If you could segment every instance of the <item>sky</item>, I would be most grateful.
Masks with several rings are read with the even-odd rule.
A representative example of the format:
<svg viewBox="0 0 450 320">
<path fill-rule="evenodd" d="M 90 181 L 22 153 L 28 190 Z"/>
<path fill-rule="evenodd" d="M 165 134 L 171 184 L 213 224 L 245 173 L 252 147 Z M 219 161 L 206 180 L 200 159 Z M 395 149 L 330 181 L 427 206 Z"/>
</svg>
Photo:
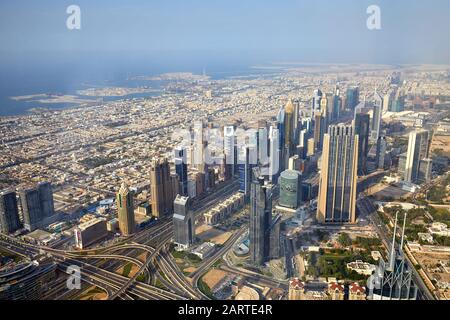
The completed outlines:
<svg viewBox="0 0 450 320">
<path fill-rule="evenodd" d="M 82 53 L 108 57 L 125 53 L 133 55 L 148 53 L 219 55 L 271 61 L 337 62 L 450 63 L 450 1 L 444 0 L 238 0 L 69 0 L 17 0 L 0 2 L 0 53 L 3 58 L 28 58 L 32 56 L 72 55 Z M 81 8 L 81 30 L 69 30 L 66 26 L 66 8 L 73 3 Z M 374 4 L 381 8 L 381 30 L 370 30 L 366 27 L 367 7 Z"/>
</svg>

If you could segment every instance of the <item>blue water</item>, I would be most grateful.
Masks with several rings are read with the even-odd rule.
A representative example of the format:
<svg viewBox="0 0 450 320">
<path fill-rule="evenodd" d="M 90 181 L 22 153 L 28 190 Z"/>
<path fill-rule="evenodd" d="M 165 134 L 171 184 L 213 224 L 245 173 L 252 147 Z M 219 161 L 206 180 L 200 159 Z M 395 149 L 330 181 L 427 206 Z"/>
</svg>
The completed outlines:
<svg viewBox="0 0 450 320">
<path fill-rule="evenodd" d="M 82 54 L 68 53 L 35 54 L 27 53 L 20 57 L 0 56 L 0 116 L 22 115 L 27 113 L 29 109 L 41 107 L 48 108 L 64 108 L 73 106 L 73 104 L 66 103 L 56 104 L 41 104 L 34 101 L 14 101 L 11 97 L 46 93 L 64 95 L 77 95 L 76 91 L 93 87 L 136 87 L 147 86 L 153 89 L 161 89 L 162 83 L 158 81 L 126 80 L 135 76 L 153 76 L 169 72 L 191 72 L 195 74 L 202 74 L 204 70 L 207 75 L 214 79 L 218 79 L 258 72 L 250 67 L 252 63 L 248 60 L 236 58 L 218 58 L 192 55 L 188 57 L 179 54 L 159 56 L 118 54 L 114 55 L 97 53 L 93 54 Z M 105 97 L 103 101 L 109 101 L 121 99 L 140 98 L 161 94 L 157 92 L 133 94 L 122 97 Z"/>
</svg>

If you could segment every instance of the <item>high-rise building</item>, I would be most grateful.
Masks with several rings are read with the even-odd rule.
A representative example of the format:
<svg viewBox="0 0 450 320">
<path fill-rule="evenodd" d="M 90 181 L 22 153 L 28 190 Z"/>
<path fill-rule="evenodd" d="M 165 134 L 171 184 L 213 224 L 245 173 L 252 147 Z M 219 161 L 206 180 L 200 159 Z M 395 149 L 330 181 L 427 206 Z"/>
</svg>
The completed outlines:
<svg viewBox="0 0 450 320">
<path fill-rule="evenodd" d="M 134 201 L 133 197 L 133 193 L 125 183 L 122 184 L 116 196 L 116 203 L 118 212 L 119 228 L 122 234 L 126 236 L 133 234 L 135 231 Z"/>
<path fill-rule="evenodd" d="M 167 157 L 163 159 L 157 159 L 153 160 L 151 165 L 150 180 L 151 193 L 152 207 L 152 215 L 156 217 L 156 218 L 160 218 L 171 213 L 173 208 L 173 201 L 176 195 L 173 189 L 173 178 L 170 173 L 170 166 Z"/>
<path fill-rule="evenodd" d="M 320 177 L 319 194 L 317 212 L 317 220 L 321 223 L 354 223 L 356 220 L 356 202 L 357 180 L 358 147 L 359 137 L 354 132 L 353 126 L 341 125 L 334 125 L 329 127 L 329 131 L 324 138 L 324 148 L 322 158 L 322 164 Z"/>
<path fill-rule="evenodd" d="M 8 234 L 16 231 L 22 227 L 19 217 L 18 205 L 15 191 L 9 190 L 5 190 L 0 192 L 0 233 Z"/>
<path fill-rule="evenodd" d="M 301 174 L 297 171 L 291 170 L 287 170 L 282 172 L 279 179 L 280 190 L 279 205 L 286 208 L 297 209 L 301 201 Z"/>
<path fill-rule="evenodd" d="M 320 111 L 320 108 L 322 96 L 323 95 L 321 90 L 319 89 L 318 89 L 314 91 L 314 95 L 312 100 L 311 117 L 314 118 L 315 114 Z"/>
<path fill-rule="evenodd" d="M 414 273 L 411 269 L 410 265 L 407 260 L 403 251 L 405 230 L 406 214 L 403 219 L 403 226 L 401 242 L 397 250 L 396 245 L 398 214 L 396 215 L 394 226 L 393 238 L 389 254 L 389 260 L 385 261 L 382 257 L 379 260 L 379 264 L 377 270 L 373 276 L 375 277 L 373 286 L 369 287 L 369 300 L 392 300 L 396 301 L 401 300 L 416 300 L 418 296 L 418 288 L 414 281 Z"/>
<path fill-rule="evenodd" d="M 204 153 L 206 145 L 206 141 L 204 139 L 203 135 L 203 131 L 204 127 L 203 122 L 199 121 L 194 123 L 193 132 L 194 133 L 193 138 L 193 153 L 192 164 L 195 168 L 201 172 L 205 172 L 205 157 Z"/>
<path fill-rule="evenodd" d="M 268 155 L 268 147 L 269 135 L 269 131 L 267 127 L 267 123 L 263 122 L 265 123 L 260 122 L 259 125 L 257 133 L 257 140 L 258 160 L 257 158 L 258 163 L 262 166 L 266 166 L 267 165 L 269 160 Z"/>
<path fill-rule="evenodd" d="M 354 124 L 355 134 L 359 135 L 358 154 L 358 175 L 363 175 L 367 174 L 367 160 L 369 149 L 369 144 L 370 122 L 370 116 L 367 114 L 358 113 L 355 115 Z"/>
<path fill-rule="evenodd" d="M 250 195 L 250 191 L 252 178 L 252 170 L 256 165 L 256 163 L 252 163 L 252 153 L 256 153 L 256 149 L 252 146 L 244 145 L 239 149 L 238 160 L 239 187 L 239 191 L 244 194 L 247 199 Z"/>
<path fill-rule="evenodd" d="M 392 106 L 393 102 L 395 96 L 393 91 L 390 91 L 384 96 L 383 101 L 383 113 L 384 113 L 388 112 L 392 110 Z"/>
<path fill-rule="evenodd" d="M 322 114 L 326 119 L 327 123 L 329 123 L 333 120 L 334 116 L 333 112 L 334 108 L 334 94 L 328 93 L 322 97 L 320 105 L 320 111 Z"/>
<path fill-rule="evenodd" d="M 174 150 L 174 161 L 176 174 L 178 177 L 179 182 L 180 186 L 179 185 L 180 194 L 184 196 L 187 196 L 188 175 L 187 160 L 187 152 L 185 147 L 176 147 Z"/>
<path fill-rule="evenodd" d="M 251 209 L 250 214 L 250 227 L 249 231 L 250 249 L 250 260 L 255 265 L 261 266 L 268 260 L 270 252 L 270 228 L 272 216 L 272 202 L 273 184 L 266 184 L 263 177 L 256 174 L 251 186 L 251 190 L 250 205 Z"/>
<path fill-rule="evenodd" d="M 44 217 L 50 217 L 54 215 L 55 213 L 53 195 L 52 187 L 51 183 L 47 182 L 43 182 L 38 184 L 38 189 L 42 212 Z"/>
<path fill-rule="evenodd" d="M 226 166 L 227 166 L 227 171 L 231 173 L 231 175 L 234 175 L 236 171 L 235 166 L 237 161 L 236 156 L 235 137 L 235 133 L 234 126 L 229 125 L 224 127 L 224 150 Z"/>
<path fill-rule="evenodd" d="M 195 238 L 195 219 L 194 212 L 190 208 L 190 201 L 189 197 L 185 197 L 178 195 L 174 201 L 174 213 L 173 217 L 174 233 L 174 243 L 178 245 L 179 248 L 185 249 L 189 248 L 194 242 Z"/>
<path fill-rule="evenodd" d="M 285 110 L 283 106 L 279 111 L 277 115 L 277 128 L 279 133 L 279 137 L 278 142 L 279 140 L 280 159 L 279 166 L 280 164 L 280 169 L 281 171 L 284 167 L 285 163 L 284 155 L 285 137 Z"/>
<path fill-rule="evenodd" d="M 387 147 L 387 142 L 385 137 L 384 136 L 380 136 L 377 141 L 376 156 L 376 165 L 377 169 L 385 169 L 385 158 Z"/>
<path fill-rule="evenodd" d="M 271 125 L 269 132 L 269 179 L 272 183 L 276 183 L 279 175 L 280 167 L 280 157 L 279 130 Z"/>
<path fill-rule="evenodd" d="M 380 135 L 381 123 L 382 117 L 383 103 L 383 99 L 379 93 L 375 90 L 373 101 L 373 112 L 372 127 L 371 136 L 373 140 L 377 141 Z"/>
<path fill-rule="evenodd" d="M 289 158 L 293 153 L 295 143 L 294 142 L 294 115 L 295 109 L 293 104 L 291 100 L 289 100 L 285 108 L 284 127 L 284 146 L 283 153 L 284 151 L 284 156 L 283 156 L 285 161 L 288 161 Z"/>
<path fill-rule="evenodd" d="M 421 160 L 428 158 L 429 152 L 429 142 L 430 136 L 429 131 L 425 130 L 415 130 L 410 133 L 409 137 L 408 148 L 406 157 L 405 172 L 404 181 L 412 183 L 418 183 L 420 163 Z"/>
<path fill-rule="evenodd" d="M 309 157 L 313 156 L 315 152 L 315 148 L 316 144 L 315 143 L 314 138 L 309 138 L 307 143 L 307 147 L 306 156 Z"/>
<path fill-rule="evenodd" d="M 421 184 L 424 183 L 428 183 L 432 178 L 432 170 L 433 160 L 429 158 L 424 159 L 420 160 L 419 166 L 419 170 L 417 180 L 417 182 Z"/>
<path fill-rule="evenodd" d="M 396 94 L 393 102 L 391 106 L 391 110 L 389 111 L 396 112 L 400 112 L 404 111 L 405 107 L 405 97 L 402 92 L 401 90 L 398 90 Z"/>
<path fill-rule="evenodd" d="M 284 222 L 282 219 L 282 214 L 276 214 L 271 216 L 271 224 L 269 228 L 269 252 L 268 259 L 272 260 L 273 259 L 279 259 L 283 254 L 283 247 L 284 249 L 282 234 L 282 229 L 284 229 Z"/>
<path fill-rule="evenodd" d="M 39 185 L 35 188 L 31 188 L 19 191 L 20 203 L 22 208 L 23 220 L 25 229 L 32 231 L 43 226 L 51 221 L 48 219 L 55 216 L 53 194 L 51 184 L 47 182 L 37 184 Z"/>
<path fill-rule="evenodd" d="M 359 103 L 359 87 L 351 87 L 347 89 L 346 96 L 346 104 L 347 102 L 346 108 L 350 110 L 354 110 Z"/>
<path fill-rule="evenodd" d="M 339 119 L 342 107 L 342 99 L 340 96 L 339 89 L 337 89 L 333 97 L 333 103 L 332 116 L 331 120 L 334 121 L 338 119 Z"/>
<path fill-rule="evenodd" d="M 314 122 L 314 136 L 313 136 L 315 144 L 315 149 L 318 150 L 322 150 L 323 142 L 323 137 L 326 131 L 327 126 L 326 125 L 326 119 L 320 111 L 316 112 Z"/>
</svg>

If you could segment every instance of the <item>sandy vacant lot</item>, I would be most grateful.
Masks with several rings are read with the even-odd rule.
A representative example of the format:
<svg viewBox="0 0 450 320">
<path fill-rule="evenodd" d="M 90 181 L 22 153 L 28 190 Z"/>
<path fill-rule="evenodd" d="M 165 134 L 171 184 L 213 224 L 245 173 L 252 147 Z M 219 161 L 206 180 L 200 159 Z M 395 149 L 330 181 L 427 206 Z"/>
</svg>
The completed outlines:
<svg viewBox="0 0 450 320">
<path fill-rule="evenodd" d="M 230 232 L 225 232 L 212 238 L 211 239 L 210 241 L 215 244 L 220 245 L 224 244 L 232 235 L 232 233 Z"/>
<path fill-rule="evenodd" d="M 435 151 L 433 150 L 441 149 L 447 156 L 450 155 L 450 136 L 438 135 L 434 135 L 433 138 L 431 146 L 431 152 Z"/>
<path fill-rule="evenodd" d="M 224 270 L 212 269 L 203 277 L 203 281 L 208 285 L 208 287 L 212 289 L 213 288 L 228 275 L 228 272 L 222 271 Z"/>
</svg>

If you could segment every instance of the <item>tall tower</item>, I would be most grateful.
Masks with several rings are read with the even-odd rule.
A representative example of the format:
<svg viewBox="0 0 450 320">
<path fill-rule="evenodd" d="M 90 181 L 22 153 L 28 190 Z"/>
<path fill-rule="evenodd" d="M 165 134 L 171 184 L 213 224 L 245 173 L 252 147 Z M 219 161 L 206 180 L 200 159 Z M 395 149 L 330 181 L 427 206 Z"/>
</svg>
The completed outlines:
<svg viewBox="0 0 450 320">
<path fill-rule="evenodd" d="M 168 162 L 167 158 L 152 160 L 150 176 L 151 191 L 152 207 L 152 213 L 156 218 L 160 218 L 172 212 L 174 196 L 173 183 L 172 178 L 170 174 L 170 166 Z"/>
<path fill-rule="evenodd" d="M 369 144 L 370 122 L 370 116 L 367 114 L 357 113 L 355 116 L 354 123 L 355 135 L 356 133 L 359 137 L 358 152 L 359 156 L 358 161 L 358 175 L 362 176 L 367 173 L 367 160 L 369 149 Z"/>
<path fill-rule="evenodd" d="M 324 138 L 324 146 L 322 158 L 317 215 L 317 220 L 321 223 L 355 223 L 356 219 L 357 168 L 358 158 L 358 148 L 359 136 L 354 134 L 354 127 L 345 125 L 334 125 L 329 127 L 329 131 Z"/>
<path fill-rule="evenodd" d="M 3 190 L 5 191 L 0 192 L 0 233 L 8 234 L 16 231 L 21 228 L 21 223 L 19 218 L 18 205 L 15 191 L 7 190 Z"/>
<path fill-rule="evenodd" d="M 234 126 L 229 125 L 231 126 L 225 126 L 224 129 L 224 147 L 225 161 L 226 171 L 232 174 L 233 176 L 236 171 L 235 168 L 236 163 L 235 140 L 235 133 Z"/>
<path fill-rule="evenodd" d="M 195 217 L 193 211 L 191 211 L 189 206 L 190 204 L 189 197 L 185 197 L 178 195 L 174 201 L 174 213 L 173 217 L 174 231 L 174 243 L 178 245 L 181 248 L 186 249 L 191 246 L 194 242 L 195 234 Z"/>
<path fill-rule="evenodd" d="M 269 178 L 272 183 L 276 183 L 280 170 L 280 160 L 279 135 L 279 131 L 276 127 L 271 126 L 269 130 Z"/>
<path fill-rule="evenodd" d="M 372 129 L 371 136 L 373 140 L 377 141 L 380 135 L 381 122 L 382 118 L 383 104 L 383 97 L 375 90 L 373 101 L 374 101 L 373 106 L 373 112 Z"/>
<path fill-rule="evenodd" d="M 118 212 L 119 228 L 122 234 L 126 236 L 133 234 L 135 231 L 134 203 L 133 196 L 133 192 L 129 190 L 128 186 L 124 183 L 122 183 L 121 187 L 118 192 L 116 196 L 116 201 Z"/>
<path fill-rule="evenodd" d="M 38 184 L 36 188 L 30 188 L 19 191 L 20 202 L 21 204 L 23 216 L 24 226 L 27 230 L 32 231 L 43 226 L 48 218 L 54 216 L 55 212 L 54 207 L 53 194 L 51 184 L 47 182 L 43 182 Z"/>
<path fill-rule="evenodd" d="M 419 175 L 420 169 L 420 164 L 421 160 L 428 158 L 429 150 L 429 131 L 425 130 L 417 130 L 411 132 L 409 136 L 407 155 L 405 169 L 405 175 L 404 180 L 413 183 L 417 183 Z"/>
<path fill-rule="evenodd" d="M 289 100 L 285 108 L 284 129 L 284 144 L 285 142 L 284 149 L 284 160 L 287 161 L 292 154 L 294 147 L 294 115 L 295 109 L 293 104 L 291 100 Z"/>
<path fill-rule="evenodd" d="M 249 231 L 250 249 L 250 259 L 253 264 L 259 266 L 263 265 L 269 257 L 270 245 L 270 228 L 272 216 L 272 198 L 273 186 L 270 184 L 265 184 L 263 177 L 256 174 L 251 186 L 251 191 L 250 204 L 251 208 L 250 215 L 250 227 Z"/>
<path fill-rule="evenodd" d="M 179 191 L 180 189 L 180 195 L 187 196 L 188 175 L 187 162 L 187 152 L 185 147 L 176 147 L 174 150 L 174 159 L 176 175 L 177 175 L 179 180 L 180 186 Z"/>
<path fill-rule="evenodd" d="M 387 142 L 385 137 L 384 136 L 380 136 L 377 141 L 376 156 L 376 165 L 377 169 L 384 169 L 385 167 L 385 158 L 387 147 Z"/>
<path fill-rule="evenodd" d="M 355 86 L 347 89 L 346 98 L 346 102 L 347 104 L 346 108 L 350 110 L 354 110 L 359 103 L 359 87 Z"/>
<path fill-rule="evenodd" d="M 314 95 L 312 101 L 311 116 L 314 120 L 315 113 L 320 111 L 320 107 L 322 96 L 323 95 L 321 90 L 319 89 L 318 89 L 314 91 Z"/>
<path fill-rule="evenodd" d="M 244 194 L 247 200 L 250 194 L 250 190 L 252 178 L 252 168 L 255 167 L 256 163 L 251 163 L 251 157 L 250 153 L 255 151 L 254 147 L 252 147 L 245 145 L 239 149 L 238 160 L 239 185 L 239 191 Z"/>
</svg>

